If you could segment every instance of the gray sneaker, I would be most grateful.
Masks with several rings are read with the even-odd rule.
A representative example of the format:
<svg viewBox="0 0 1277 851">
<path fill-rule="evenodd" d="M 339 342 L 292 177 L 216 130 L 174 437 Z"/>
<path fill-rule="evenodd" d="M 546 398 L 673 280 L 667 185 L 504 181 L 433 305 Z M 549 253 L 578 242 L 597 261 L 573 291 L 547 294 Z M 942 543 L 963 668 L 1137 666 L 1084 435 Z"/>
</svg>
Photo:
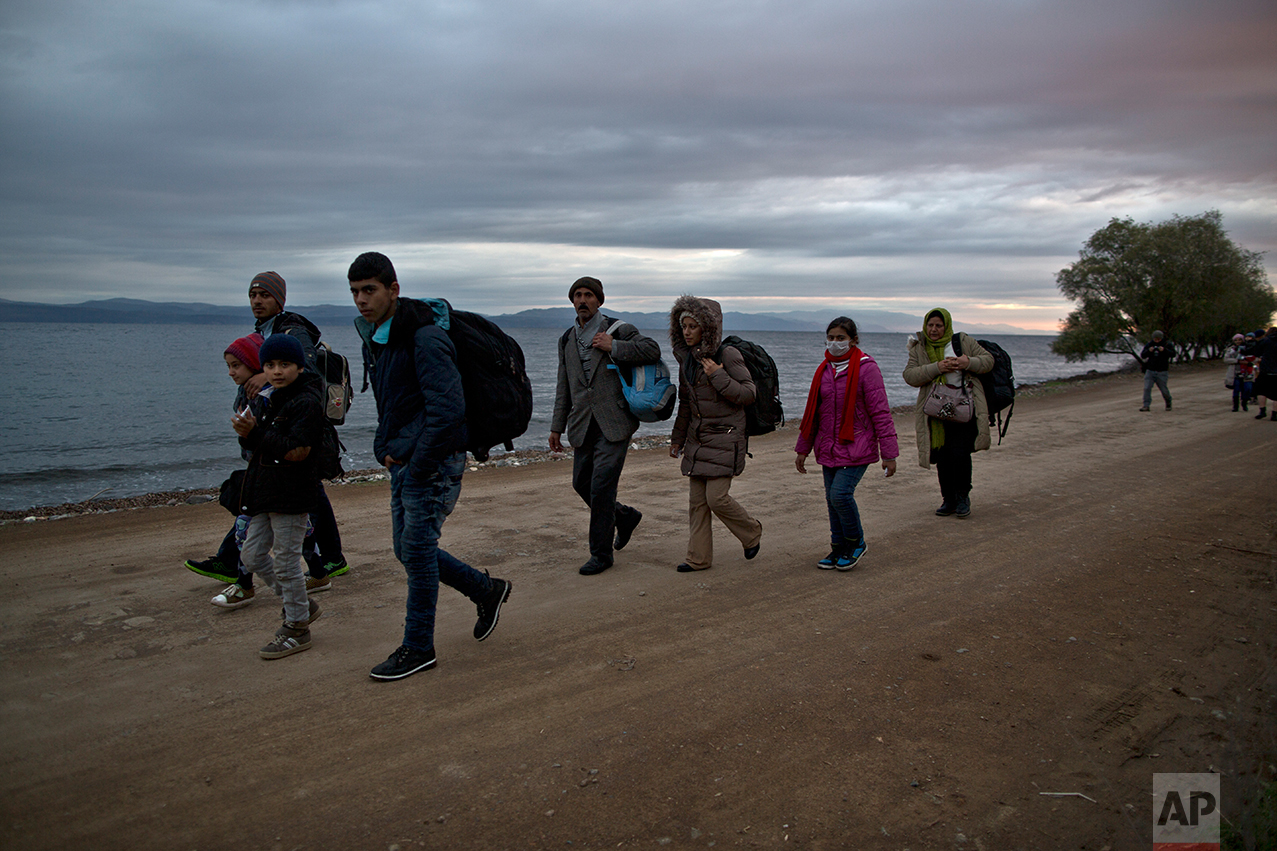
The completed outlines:
<svg viewBox="0 0 1277 851">
<path fill-rule="evenodd" d="M 285 622 L 279 629 L 270 643 L 258 651 L 262 659 L 273 659 L 280 658 L 309 649 L 311 645 L 311 638 L 309 629 L 303 624 L 296 624 Z"/>
</svg>

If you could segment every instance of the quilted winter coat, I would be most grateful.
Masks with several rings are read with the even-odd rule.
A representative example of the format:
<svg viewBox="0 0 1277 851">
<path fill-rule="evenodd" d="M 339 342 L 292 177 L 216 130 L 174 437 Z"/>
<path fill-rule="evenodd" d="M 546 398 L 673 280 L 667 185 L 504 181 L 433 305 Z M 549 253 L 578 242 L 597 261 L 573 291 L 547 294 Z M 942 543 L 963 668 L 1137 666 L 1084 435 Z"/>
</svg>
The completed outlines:
<svg viewBox="0 0 1277 851">
<path fill-rule="evenodd" d="M 755 401 L 756 388 L 739 351 L 732 346 L 720 347 L 722 336 L 722 312 L 717 301 L 685 295 L 676 301 L 670 313 L 670 338 L 673 351 L 679 363 L 679 405 L 671 437 L 671 445 L 683 447 L 681 470 L 683 475 L 713 478 L 740 475 L 745 465 L 747 446 L 745 406 Z M 689 311 L 702 329 L 702 340 L 694 349 L 687 346 L 682 336 L 681 315 Z M 724 366 L 711 376 L 706 374 L 699 361 L 704 355 Z"/>
</svg>

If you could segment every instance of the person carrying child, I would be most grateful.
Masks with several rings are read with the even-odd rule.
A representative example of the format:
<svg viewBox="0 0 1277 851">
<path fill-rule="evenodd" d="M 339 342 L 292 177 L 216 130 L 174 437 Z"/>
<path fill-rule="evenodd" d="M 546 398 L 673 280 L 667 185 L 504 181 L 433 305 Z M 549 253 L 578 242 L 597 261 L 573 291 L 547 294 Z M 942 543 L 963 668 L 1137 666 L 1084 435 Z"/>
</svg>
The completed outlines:
<svg viewBox="0 0 1277 851">
<path fill-rule="evenodd" d="M 259 358 L 259 350 L 264 341 L 260 334 L 253 333 L 233 341 L 223 353 L 229 376 L 236 385 L 237 390 L 232 410 L 237 413 L 250 406 L 258 420 L 262 417 L 274 388 L 267 383 L 259 394 L 248 395 L 247 386 L 251 379 L 262 374 Z M 244 539 L 246 519 L 238 518 L 224 538 L 214 559 L 223 566 L 219 571 L 238 572 L 234 578 L 224 577 L 230 584 L 212 598 L 211 604 L 219 608 L 234 609 L 249 605 L 255 597 L 252 574 L 244 571 L 240 561 L 240 548 Z M 311 520 L 303 547 L 303 556 L 312 571 L 306 578 L 308 594 L 331 588 L 330 580 L 316 580 L 314 567 L 320 562 Z M 242 449 L 241 453 L 245 461 L 251 461 L 252 453 Z M 197 570 L 203 575 L 213 575 L 206 570 Z M 187 567 L 194 570 L 188 561 Z"/>
<path fill-rule="evenodd" d="M 859 349 L 857 326 L 849 317 L 839 316 L 827 328 L 824 362 L 815 370 L 795 447 L 797 472 L 806 474 L 805 461 L 814 448 L 817 462 L 822 465 L 831 539 L 831 552 L 816 563 L 820 569 L 850 571 L 868 550 L 854 492 L 869 466 L 880 459 L 887 478 L 897 471 L 898 443 L 881 371 L 873 358 Z"/>
<path fill-rule="evenodd" d="M 277 334 L 265 340 L 259 352 L 262 369 L 273 389 L 270 401 L 260 420 L 249 405 L 231 418 L 242 447 L 253 454 L 244 476 L 238 503 L 239 513 L 251 516 L 240 557 L 246 570 L 257 574 L 284 600 L 283 624 L 259 654 L 264 659 L 281 658 L 310 648 L 310 624 L 320 616 L 320 606 L 308 599 L 302 565 L 302 548 L 309 515 L 319 501 L 320 478 L 316 463 L 323 436 L 324 415 L 314 373 L 305 369 L 305 356 L 300 343 L 289 335 Z"/>
</svg>

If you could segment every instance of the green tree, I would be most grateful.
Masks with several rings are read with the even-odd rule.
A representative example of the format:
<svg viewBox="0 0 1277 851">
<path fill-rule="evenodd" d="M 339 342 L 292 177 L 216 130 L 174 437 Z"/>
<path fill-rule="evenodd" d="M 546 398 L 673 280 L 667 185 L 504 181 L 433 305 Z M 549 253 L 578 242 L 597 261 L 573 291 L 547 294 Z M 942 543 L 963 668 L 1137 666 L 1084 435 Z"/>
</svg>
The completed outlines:
<svg viewBox="0 0 1277 851">
<path fill-rule="evenodd" d="M 1267 325 L 1277 308 L 1277 298 L 1267 280 L 1260 253 L 1246 250 L 1227 237 L 1219 211 L 1213 210 L 1191 217 L 1178 216 L 1157 224 L 1136 223 L 1131 219 L 1114 219 L 1086 240 L 1078 261 L 1056 274 L 1060 292 L 1079 305 L 1063 320 L 1061 333 L 1051 349 L 1072 362 L 1100 353 L 1136 354 L 1153 330 L 1159 329 L 1180 346 L 1182 357 L 1216 356 L 1233 332 Z"/>
</svg>

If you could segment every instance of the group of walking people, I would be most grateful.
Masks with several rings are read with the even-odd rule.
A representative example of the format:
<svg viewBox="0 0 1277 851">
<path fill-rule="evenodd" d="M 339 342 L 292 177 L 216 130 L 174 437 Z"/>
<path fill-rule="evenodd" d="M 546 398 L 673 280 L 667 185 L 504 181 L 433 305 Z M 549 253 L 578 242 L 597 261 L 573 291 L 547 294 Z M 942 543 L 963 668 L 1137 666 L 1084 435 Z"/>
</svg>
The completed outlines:
<svg viewBox="0 0 1277 851">
<path fill-rule="evenodd" d="M 1223 360 L 1226 365 L 1225 386 L 1232 391 L 1232 412 L 1249 411 L 1249 404 L 1253 402 L 1259 406 L 1259 413 L 1254 417 L 1261 420 L 1270 416 L 1267 407 L 1269 401 L 1277 397 L 1277 327 L 1272 327 L 1266 332 L 1262 329 L 1233 336 L 1231 345 L 1226 349 Z M 1270 417 L 1272 421 L 1277 421 L 1277 404 Z"/>
<path fill-rule="evenodd" d="M 369 672 L 374 679 L 396 680 L 435 666 L 434 621 L 440 582 L 467 596 L 476 606 L 475 640 L 489 637 L 511 592 L 513 583 L 477 570 L 438 547 L 442 525 L 457 503 L 465 464 L 466 408 L 457 352 L 431 304 L 401 295 L 395 269 L 386 256 L 372 251 L 356 258 L 348 272 L 365 369 L 378 409 L 373 453 L 389 472 L 393 549 L 409 580 L 403 636 L 399 647 Z M 282 625 L 259 655 L 271 660 L 306 650 L 320 609 L 308 596 L 349 566 L 316 553 L 310 579 L 303 574 L 309 532 L 317 533 L 332 511 L 322 488 L 319 452 L 325 422 L 311 356 L 297 333 L 259 323 L 254 334 L 232 341 L 224 356 L 238 391 L 231 423 L 248 465 L 232 501 L 237 526 L 215 558 L 186 564 L 194 571 L 233 581 L 213 603 L 231 609 L 251 602 L 254 573 L 283 599 Z M 618 486 L 630 441 L 640 422 L 625 402 L 620 369 L 656 362 L 661 346 L 632 325 L 603 314 L 604 286 L 594 277 L 582 277 L 568 288 L 577 319 L 559 339 L 556 393 L 548 445 L 563 453 L 565 434 L 573 452 L 572 486 L 589 509 L 589 556 L 578 572 L 592 576 L 611 568 L 642 520 L 642 511 L 618 500 Z M 669 310 L 669 346 L 679 365 L 678 403 L 668 451 L 688 481 L 688 539 L 678 573 L 704 571 L 714 565 L 712 518 L 718 517 L 741 545 L 744 559 L 754 559 L 761 551 L 763 524 L 730 495 L 732 479 L 743 472 L 749 453 L 746 412 L 759 391 L 740 351 L 723 343 L 722 309 L 713 299 L 684 295 Z M 881 372 L 874 358 L 860 349 L 856 323 L 843 315 L 828 323 L 824 355 L 815 369 L 795 448 L 795 469 L 804 474 L 811 453 L 822 468 L 830 532 L 830 553 L 816 562 L 819 569 L 851 571 L 869 549 L 854 493 L 869 466 L 880 462 L 887 477 L 895 474 L 899 448 Z M 937 467 L 943 496 L 937 515 L 970 516 L 971 452 L 989 447 L 988 411 L 980 383 L 968 375 L 991 370 L 994 358 L 966 334 L 955 334 L 949 312 L 939 308 L 927 314 L 922 331 L 910 338 L 905 380 L 919 390 L 916 424 L 921 467 Z M 940 383 L 964 385 L 974 396 L 975 414 L 968 423 L 947 422 L 921 412 L 929 388 Z M 283 308 L 284 284 L 277 274 L 262 273 L 249 289 L 256 311 L 264 290 Z"/>
</svg>

